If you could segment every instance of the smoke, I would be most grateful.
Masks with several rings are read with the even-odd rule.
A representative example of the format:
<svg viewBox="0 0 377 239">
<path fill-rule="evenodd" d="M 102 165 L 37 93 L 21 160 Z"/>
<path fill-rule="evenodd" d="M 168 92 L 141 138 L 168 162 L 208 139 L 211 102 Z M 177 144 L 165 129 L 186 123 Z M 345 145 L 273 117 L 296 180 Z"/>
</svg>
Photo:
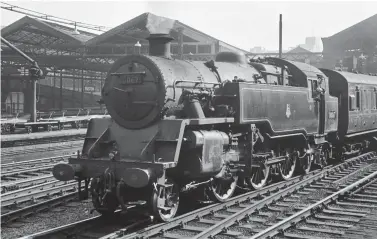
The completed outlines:
<svg viewBox="0 0 377 239">
<path fill-rule="evenodd" d="M 169 34 L 170 32 L 173 28 L 176 21 L 168 18 L 157 16 L 153 14 L 149 13 L 147 17 L 146 27 L 150 33 L 151 34 Z"/>
</svg>

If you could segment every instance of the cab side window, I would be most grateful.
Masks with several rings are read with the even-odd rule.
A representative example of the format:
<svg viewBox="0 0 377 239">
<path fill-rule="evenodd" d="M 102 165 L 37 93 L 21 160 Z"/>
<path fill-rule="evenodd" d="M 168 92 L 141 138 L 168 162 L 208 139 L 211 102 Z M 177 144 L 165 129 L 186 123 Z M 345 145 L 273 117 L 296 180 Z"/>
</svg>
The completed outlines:
<svg viewBox="0 0 377 239">
<path fill-rule="evenodd" d="M 315 79 L 310 80 L 311 82 L 311 86 L 312 98 L 316 98 L 318 94 L 316 90 L 318 87 L 318 81 Z"/>
</svg>

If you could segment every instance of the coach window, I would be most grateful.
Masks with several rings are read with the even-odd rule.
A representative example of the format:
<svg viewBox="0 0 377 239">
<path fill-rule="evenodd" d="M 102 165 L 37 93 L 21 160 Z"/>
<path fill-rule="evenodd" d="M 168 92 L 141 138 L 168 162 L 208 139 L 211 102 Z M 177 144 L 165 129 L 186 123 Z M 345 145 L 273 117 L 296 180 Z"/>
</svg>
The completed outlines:
<svg viewBox="0 0 377 239">
<path fill-rule="evenodd" d="M 377 107 L 377 90 L 375 87 L 374 90 L 372 93 L 372 103 L 373 109 L 376 109 Z"/>
<path fill-rule="evenodd" d="M 361 92 L 358 88 L 357 86 L 356 89 L 356 108 L 357 110 L 361 110 Z"/>
<path fill-rule="evenodd" d="M 356 100 L 354 95 L 350 95 L 349 98 L 349 109 L 350 111 L 354 111 L 357 110 L 356 105 Z"/>
<path fill-rule="evenodd" d="M 370 93 L 366 90 L 365 90 L 363 91 L 362 92 L 362 110 L 370 109 L 370 104 L 368 100 L 368 93 Z"/>
</svg>

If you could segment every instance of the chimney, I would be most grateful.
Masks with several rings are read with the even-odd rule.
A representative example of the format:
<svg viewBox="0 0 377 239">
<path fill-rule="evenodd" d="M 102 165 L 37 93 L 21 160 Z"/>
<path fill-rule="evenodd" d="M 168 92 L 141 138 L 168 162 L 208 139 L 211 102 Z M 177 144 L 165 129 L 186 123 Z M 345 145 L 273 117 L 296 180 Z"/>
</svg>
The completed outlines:
<svg viewBox="0 0 377 239">
<path fill-rule="evenodd" d="M 162 57 L 171 58 L 170 46 L 170 42 L 174 39 L 167 34 L 150 34 L 150 35 L 147 39 L 149 42 L 149 55 L 153 56 L 157 56 Z"/>
</svg>

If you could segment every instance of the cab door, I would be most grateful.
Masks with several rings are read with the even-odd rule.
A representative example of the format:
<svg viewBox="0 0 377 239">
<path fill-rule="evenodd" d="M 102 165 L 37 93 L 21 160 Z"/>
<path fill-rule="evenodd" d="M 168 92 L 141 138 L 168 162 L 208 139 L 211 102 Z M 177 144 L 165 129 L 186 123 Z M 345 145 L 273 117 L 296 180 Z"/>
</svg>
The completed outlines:
<svg viewBox="0 0 377 239">
<path fill-rule="evenodd" d="M 326 88 L 325 83 L 325 79 L 321 77 L 323 76 L 318 76 L 318 78 L 313 78 L 309 79 L 309 80 L 311 84 L 311 89 L 312 97 L 314 101 L 314 103 L 316 114 L 318 118 L 318 134 L 319 136 L 323 136 L 325 131 L 325 117 L 326 113 L 325 94 Z"/>
</svg>

